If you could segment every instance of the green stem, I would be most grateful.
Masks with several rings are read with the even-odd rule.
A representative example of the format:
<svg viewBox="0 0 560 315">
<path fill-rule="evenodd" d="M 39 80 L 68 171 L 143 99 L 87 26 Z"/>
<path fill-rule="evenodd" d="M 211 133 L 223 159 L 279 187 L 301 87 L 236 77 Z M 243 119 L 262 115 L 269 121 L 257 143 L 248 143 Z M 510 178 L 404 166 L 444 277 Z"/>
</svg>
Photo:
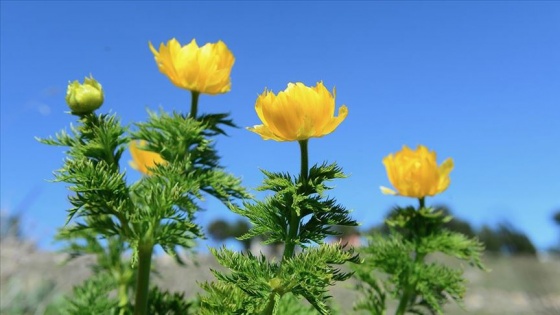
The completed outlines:
<svg viewBox="0 0 560 315">
<path fill-rule="evenodd" d="M 301 158 L 301 173 L 300 171 L 302 184 L 306 187 L 309 174 L 308 176 L 309 171 L 308 170 L 308 140 L 300 140 L 302 141 L 298 141 L 300 146 Z"/>
<path fill-rule="evenodd" d="M 126 311 L 128 304 L 128 288 L 127 284 L 124 282 L 119 284 L 118 292 L 119 300 L 119 307 L 120 309 L 119 314 L 122 315 L 126 313 Z"/>
<path fill-rule="evenodd" d="M 153 245 L 150 241 L 139 245 L 138 252 L 138 268 L 136 289 L 135 306 L 134 315 L 148 315 L 148 305 L 149 283 Z"/>
<path fill-rule="evenodd" d="M 410 291 L 407 289 L 405 289 L 401 298 L 397 309 L 395 315 L 404 315 L 408 307 L 408 306 L 410 299 Z"/>
<path fill-rule="evenodd" d="M 301 219 L 293 210 L 290 216 L 289 227 L 289 232 L 287 236 L 285 247 L 282 260 L 283 261 L 292 257 L 294 253 L 296 244 L 295 240 L 297 236 L 299 228 L 299 223 Z"/>
<path fill-rule="evenodd" d="M 291 209 L 290 213 L 288 233 L 285 240 L 285 247 L 282 257 L 281 266 L 284 261 L 293 257 L 299 232 L 299 227 L 302 216 Z M 302 185 L 302 189 L 305 190 L 309 176 L 308 163 L 308 139 L 299 141 L 301 157 L 301 161 L 300 180 Z M 272 315 L 275 305 L 275 292 L 271 292 L 266 306 L 262 313 L 264 315 Z"/>
<path fill-rule="evenodd" d="M 295 240 L 297 239 L 301 219 L 301 215 L 294 211 L 290 211 L 289 228 L 288 234 L 285 241 L 285 247 L 282 260 L 283 261 L 292 257 L 294 253 L 296 244 Z M 300 180 L 304 190 L 307 183 L 309 174 L 308 165 L 308 139 L 299 141 L 301 157 L 301 161 Z"/>
<path fill-rule="evenodd" d="M 262 312 L 261 314 L 264 315 L 272 315 L 274 310 L 275 306 L 276 299 L 275 298 L 276 292 L 272 292 L 271 294 L 270 292 L 269 298 L 267 304 L 265 308 Z"/>
<path fill-rule="evenodd" d="M 125 235 L 120 235 L 122 236 L 126 236 L 130 237 L 133 234 L 129 225 L 129 222 L 125 216 L 120 212 L 116 210 L 113 210 L 113 214 L 116 216 L 119 221 L 121 225 L 122 231 L 123 231 Z"/>
<path fill-rule="evenodd" d="M 416 296 L 414 288 L 416 284 L 412 283 L 408 283 L 410 279 L 410 273 L 407 277 L 407 282 L 395 314 L 398 315 L 404 315 L 406 312 L 412 299 Z M 425 254 L 421 254 L 415 249 L 415 259 L 414 264 L 422 263 L 425 257 Z M 418 212 L 425 207 L 425 197 L 421 197 L 423 198 L 419 198 L 419 205 Z"/>
<path fill-rule="evenodd" d="M 198 101 L 200 93 L 195 91 L 192 91 L 191 94 L 192 98 L 191 99 L 191 108 L 190 112 L 189 117 L 192 118 L 196 119 L 198 107 Z"/>
<path fill-rule="evenodd" d="M 409 283 L 410 279 L 410 273 L 413 272 L 409 270 L 409 274 L 407 276 L 405 287 L 403 291 L 403 295 L 401 297 L 397 310 L 395 314 L 398 315 L 404 315 L 409 307 L 411 301 L 413 301 L 416 297 L 416 292 L 415 288 L 417 283 Z M 419 254 L 416 250 L 416 255 L 414 265 L 422 262 L 426 256 L 423 254 Z"/>
</svg>

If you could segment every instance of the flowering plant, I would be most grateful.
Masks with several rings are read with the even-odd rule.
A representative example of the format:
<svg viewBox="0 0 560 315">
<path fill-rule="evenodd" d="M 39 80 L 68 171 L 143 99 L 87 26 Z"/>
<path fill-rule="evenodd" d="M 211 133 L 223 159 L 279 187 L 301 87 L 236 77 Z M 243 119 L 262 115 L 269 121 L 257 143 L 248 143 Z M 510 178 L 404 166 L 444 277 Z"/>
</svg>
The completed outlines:
<svg viewBox="0 0 560 315">
<path fill-rule="evenodd" d="M 445 303 L 450 299 L 461 302 L 466 290 L 465 280 L 462 276 L 462 270 L 451 268 L 440 262 L 425 262 L 429 255 L 440 253 L 465 261 L 482 269 L 481 254 L 484 246 L 477 239 L 471 239 L 460 233 L 448 230 L 443 226 L 453 218 L 443 212 L 425 205 L 425 197 L 437 195 L 447 189 L 450 183 L 450 173 L 453 167 L 453 160 L 449 158 L 438 167 L 436 160 L 436 153 L 428 150 L 425 146 L 419 146 L 415 151 L 405 146 L 402 150 L 383 159 L 389 180 L 398 192 L 381 186 L 382 193 L 416 198 L 419 202 L 418 208 L 411 206 L 405 208 L 395 207 L 386 221 L 390 233 L 384 235 L 377 233 L 369 236 L 369 243 L 360 251 L 364 259 L 364 264 L 354 268 L 356 277 L 359 281 L 357 288 L 365 297 L 356 304 L 354 309 L 367 311 L 371 314 L 386 314 L 386 300 L 392 296 L 399 302 L 394 315 L 413 314 L 441 314 Z M 385 273 L 388 277 L 381 277 L 378 273 Z"/>
<path fill-rule="evenodd" d="M 202 285 L 208 294 L 201 297 L 202 314 L 276 314 L 280 306 L 287 301 L 294 301 L 293 297 L 306 299 L 320 314 L 330 314 L 328 288 L 352 275 L 332 266 L 349 262 L 358 263 L 359 259 L 352 249 L 345 251 L 343 244 L 328 244 L 324 242 L 327 236 L 339 234 L 332 227 L 337 226 L 356 226 L 357 222 L 349 217 L 349 210 L 336 203 L 335 199 L 325 197 L 325 192 L 331 188 L 325 184 L 330 180 L 346 177 L 335 163 L 316 165 L 308 169 L 308 142 L 311 137 L 319 137 L 332 133 L 347 115 L 347 107 L 341 107 L 342 116 L 334 119 L 334 99 L 320 82 L 314 89 L 299 83 L 288 85 L 287 89 L 276 96 L 272 93 L 266 92 L 258 97 L 255 108 L 264 125 L 247 128 L 264 138 L 279 141 L 298 141 L 300 147 L 301 167 L 299 176 L 293 176 L 288 173 L 276 173 L 264 171 L 265 180 L 258 190 L 270 190 L 274 194 L 262 201 L 244 203 L 244 208 L 234 208 L 233 211 L 248 218 L 253 226 L 242 239 L 265 235 L 265 244 L 279 243 L 284 244 L 284 251 L 279 262 L 267 260 L 264 255 L 240 254 L 226 249 L 212 250 L 218 262 L 230 270 L 230 274 L 214 271 L 218 281 Z"/>
<path fill-rule="evenodd" d="M 299 143 L 300 166 L 299 175 L 263 170 L 264 181 L 256 190 L 272 192 L 263 200 L 254 200 L 241 185 L 241 181 L 223 168 L 214 145 L 216 136 L 225 134 L 224 127 L 236 127 L 226 113 L 198 114 L 200 94 L 216 95 L 228 92 L 231 87 L 230 73 L 235 59 L 223 41 L 198 47 L 195 39 L 183 47 L 174 38 L 157 50 L 149 44 L 159 70 L 176 86 L 192 92 L 189 112 L 149 112 L 149 120 L 124 127 L 117 116 L 97 113 L 105 100 L 102 85 L 90 76 L 81 84 L 76 81 L 69 84 L 66 101 L 78 124 L 47 139 L 38 139 L 44 144 L 67 147 L 65 163 L 55 174 L 55 181 L 69 183 L 71 205 L 66 223 L 56 237 L 67 242 L 66 249 L 72 257 L 90 253 L 98 257 L 92 277 L 76 288 L 60 313 L 67 314 L 238 314 L 330 314 L 334 312 L 329 293 L 330 287 L 355 275 L 358 290 L 365 296 L 354 308 L 376 314 L 386 314 L 386 299 L 390 296 L 398 300 L 396 315 L 408 313 L 441 313 L 443 304 L 450 298 L 460 302 L 466 288 L 461 272 L 441 264 L 424 262 L 429 254 L 439 252 L 456 257 L 483 268 L 480 258 L 482 246 L 478 241 L 445 229 L 442 225 L 452 218 L 425 205 L 425 197 L 438 195 L 449 187 L 453 162 L 450 158 L 438 166 L 435 153 L 421 145 L 414 151 L 406 147 L 382 160 L 394 189 L 382 187 L 382 193 L 418 198 L 419 207 L 396 208 L 386 222 L 391 233 L 371 235 L 369 245 L 357 250 L 339 242 L 327 243 L 327 237 L 340 235 L 339 229 L 358 226 L 348 209 L 326 194 L 332 189 L 328 182 L 347 177 L 336 163 L 309 164 L 309 140 L 333 133 L 348 116 L 348 108 L 343 105 L 335 112 L 335 90 L 329 91 L 321 81 L 310 87 L 300 82 L 288 84 L 286 89 L 276 94 L 267 90 L 257 97 L 254 108 L 262 124 L 247 128 L 267 140 Z M 153 253 L 157 245 L 183 265 L 179 250 L 192 252 L 198 239 L 204 237 L 203 229 L 194 221 L 204 196 L 214 197 L 235 213 L 246 218 L 253 225 L 240 239 L 261 238 L 265 244 L 281 244 L 284 250 L 279 258 L 270 258 L 261 253 L 236 252 L 224 247 L 209 249 L 225 270 L 213 270 L 216 280 L 199 284 L 204 291 L 193 301 L 187 301 L 182 294 L 163 291 L 150 283 Z M 121 168 L 121 156 L 129 148 L 131 155 L 130 166 L 143 175 L 138 181 L 130 184 L 127 172 Z M 388 277 L 378 277 L 378 272 L 386 273 Z M 345 264 L 354 270 L 342 269 Z"/>
<path fill-rule="evenodd" d="M 116 115 L 98 114 L 94 112 L 102 105 L 103 97 L 100 83 L 89 77 L 82 87 L 76 81 L 68 86 L 67 102 L 73 114 L 79 116 L 78 127 L 71 127 L 71 134 L 63 130 L 53 138 L 41 139 L 44 144 L 68 147 L 68 156 L 63 166 L 55 175 L 57 181 L 69 183 L 72 194 L 68 197 L 72 207 L 69 211 L 68 221 L 76 222 L 61 229 L 58 238 L 69 241 L 68 248 L 74 256 L 86 253 L 96 253 L 99 259 L 107 262 L 96 267 L 96 276 L 75 292 L 74 301 L 68 309 L 71 314 L 83 301 L 83 309 L 95 309 L 94 314 L 104 314 L 112 310 L 120 314 L 126 314 L 133 309 L 136 315 L 152 314 L 150 300 L 159 298 L 173 301 L 178 298 L 154 288 L 150 291 L 151 258 L 156 245 L 182 263 L 177 249 L 193 250 L 198 238 L 203 237 L 202 228 L 193 221 L 200 207 L 197 202 L 205 194 L 216 198 L 229 207 L 233 207 L 235 200 L 249 197 L 239 180 L 221 167 L 212 137 L 224 133 L 222 125 L 233 126 L 226 114 L 211 114 L 197 115 L 199 93 L 213 92 L 207 87 L 216 86 L 199 78 L 213 78 L 218 71 L 229 80 L 229 70 L 209 68 L 206 62 L 198 69 L 196 82 L 206 82 L 201 90 L 195 85 L 185 86 L 193 92 L 189 115 L 176 112 L 171 114 L 150 112 L 148 121 L 135 124 L 136 131 L 121 125 Z M 128 184 L 126 172 L 120 168 L 120 159 L 129 146 L 133 159 L 131 166 L 146 175 L 133 184 Z M 179 54 L 156 55 L 156 60 L 179 66 L 184 58 L 197 59 L 198 50 L 188 50 Z M 219 59 L 226 49 L 222 42 L 218 50 L 205 51 L 204 55 Z M 123 263 L 124 252 L 132 249 L 132 261 Z M 119 288 L 116 301 L 109 295 L 112 285 Z M 221 93 L 229 90 L 229 84 L 220 88 Z M 93 299 L 100 302 L 97 308 L 91 305 Z M 108 248 L 104 249 L 102 239 L 108 240 Z M 177 73 L 181 78 L 190 74 Z M 231 60 L 229 67 L 233 64 L 233 56 L 228 55 Z M 135 269 L 125 268 L 126 264 Z"/>
</svg>

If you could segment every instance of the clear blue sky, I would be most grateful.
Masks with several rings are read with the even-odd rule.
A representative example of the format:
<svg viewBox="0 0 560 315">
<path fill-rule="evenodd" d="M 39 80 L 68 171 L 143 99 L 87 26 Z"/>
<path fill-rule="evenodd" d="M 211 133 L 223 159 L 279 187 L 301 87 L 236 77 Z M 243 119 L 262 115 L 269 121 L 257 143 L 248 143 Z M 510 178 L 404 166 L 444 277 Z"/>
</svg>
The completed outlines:
<svg viewBox="0 0 560 315">
<path fill-rule="evenodd" d="M 29 194 L 36 196 L 23 204 L 26 218 L 25 231 L 42 246 L 50 248 L 54 230 L 64 222 L 68 205 L 66 185 L 46 182 L 63 163 L 63 149 L 39 144 L 33 137 L 47 137 L 75 122 L 68 114 L 64 99 L 67 83 L 91 74 L 104 85 L 106 101 L 101 111 L 117 112 L 126 124 L 147 119 L 146 108 L 188 111 L 190 93 L 175 87 L 158 70 L 147 44 L 151 40 L 156 46 L 174 37 L 185 44 L 195 37 L 199 44 L 223 40 L 236 56 L 230 94 L 200 97 L 200 112 L 230 112 L 237 125 L 244 127 L 260 123 L 253 104 L 265 87 L 277 92 L 296 80 L 311 86 L 322 80 L 328 89 L 337 88 L 337 106 L 348 105 L 349 116 L 332 135 L 310 141 L 311 162 L 337 161 L 351 177 L 336 182 L 333 194 L 341 203 L 354 210 L 353 215 L 365 226 L 378 225 L 390 207 L 416 201 L 380 194 L 379 185 L 389 185 L 381 159 L 407 145 L 423 144 L 437 151 L 440 162 L 450 156 L 456 161 L 449 190 L 426 202 L 448 204 L 456 215 L 478 226 L 508 220 L 528 234 L 541 250 L 555 244 L 559 232 L 550 218 L 560 206 L 560 3 L 550 2 L 147 2 L 48 2 L 19 2 L 1 1 L 1 209 L 15 212 Z M 218 140 L 218 147 L 229 170 L 240 177 L 248 188 L 258 187 L 263 177 L 258 169 L 298 172 L 298 144 L 260 140 L 259 136 L 241 128 Z M 208 200 L 199 218 L 202 224 L 219 217 L 237 218 L 214 200 Z M 140 176 L 128 167 L 129 154 L 121 161 L 132 181 Z"/>
</svg>

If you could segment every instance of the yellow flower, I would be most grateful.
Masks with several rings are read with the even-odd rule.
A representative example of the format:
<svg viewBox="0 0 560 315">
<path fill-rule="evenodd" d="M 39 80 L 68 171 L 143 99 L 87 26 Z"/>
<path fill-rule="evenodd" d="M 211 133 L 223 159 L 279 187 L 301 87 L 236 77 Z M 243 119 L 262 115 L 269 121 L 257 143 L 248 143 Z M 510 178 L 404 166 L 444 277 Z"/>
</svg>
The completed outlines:
<svg viewBox="0 0 560 315">
<path fill-rule="evenodd" d="M 66 96 L 66 102 L 71 110 L 72 114 L 81 115 L 90 113 L 99 108 L 103 104 L 104 98 L 103 90 L 101 84 L 97 82 L 90 74 L 90 78 L 86 77 L 83 84 L 80 84 L 77 80 L 69 83 Z"/>
<path fill-rule="evenodd" d="M 336 93 L 334 89 L 332 94 L 326 89 L 321 81 L 314 87 L 308 87 L 301 83 L 289 83 L 287 88 L 276 96 L 273 92 L 265 90 L 257 99 L 255 109 L 263 124 L 246 128 L 260 135 L 264 140 L 289 141 L 300 141 L 315 137 L 321 137 L 334 131 L 341 122 L 347 117 L 348 111 L 346 106 L 341 106 L 338 111 L 338 117 L 335 117 L 335 99 Z"/>
<path fill-rule="evenodd" d="M 427 196 L 433 196 L 446 190 L 450 183 L 449 175 L 454 166 L 452 158 L 447 159 L 438 167 L 436 159 L 436 153 L 428 150 L 425 146 L 419 145 L 416 150 L 412 150 L 406 146 L 400 151 L 395 154 L 390 154 L 382 160 L 385 165 L 388 177 L 392 185 L 396 188 L 397 192 L 385 187 L 381 187 L 381 191 L 385 194 L 389 194 L 420 198 Z"/>
<path fill-rule="evenodd" d="M 141 141 L 132 141 L 130 144 L 130 149 L 133 160 L 128 163 L 133 168 L 147 175 L 151 175 L 151 171 L 148 169 L 154 167 L 158 164 L 165 164 L 166 162 L 159 154 L 151 151 L 142 150 L 137 146 L 145 146 L 147 142 L 143 140 Z"/>
<path fill-rule="evenodd" d="M 159 53 L 150 42 L 149 45 L 160 71 L 168 77 L 174 85 L 181 88 L 196 92 L 214 95 L 229 92 L 231 87 L 230 73 L 235 60 L 233 55 L 224 42 L 220 41 L 216 43 L 208 43 L 199 48 L 194 38 L 189 44 L 183 46 L 174 38 L 168 41 L 167 45 L 160 44 Z"/>
</svg>

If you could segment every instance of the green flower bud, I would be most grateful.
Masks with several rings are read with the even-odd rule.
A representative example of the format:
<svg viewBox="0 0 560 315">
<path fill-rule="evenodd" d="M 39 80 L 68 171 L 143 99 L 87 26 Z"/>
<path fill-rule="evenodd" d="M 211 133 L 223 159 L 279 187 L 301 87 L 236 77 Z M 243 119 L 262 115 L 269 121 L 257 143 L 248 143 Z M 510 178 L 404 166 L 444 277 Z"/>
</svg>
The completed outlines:
<svg viewBox="0 0 560 315">
<path fill-rule="evenodd" d="M 101 84 L 97 82 L 90 74 L 90 78 L 86 77 L 83 84 L 80 84 L 77 80 L 69 83 L 66 96 L 66 101 L 70 109 L 72 114 L 79 115 L 84 115 L 92 112 L 97 109 L 103 104 L 104 96 Z"/>
</svg>

